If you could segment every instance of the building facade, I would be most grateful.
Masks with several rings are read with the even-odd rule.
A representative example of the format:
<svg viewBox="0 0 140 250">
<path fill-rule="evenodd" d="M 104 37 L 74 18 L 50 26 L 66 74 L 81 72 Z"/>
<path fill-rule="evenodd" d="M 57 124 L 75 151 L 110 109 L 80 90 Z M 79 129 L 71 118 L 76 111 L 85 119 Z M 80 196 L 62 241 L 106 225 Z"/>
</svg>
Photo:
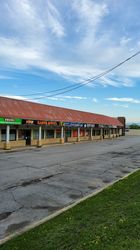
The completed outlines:
<svg viewBox="0 0 140 250">
<path fill-rule="evenodd" d="M 16 147 L 36 146 L 40 147 L 44 145 L 51 144 L 57 144 L 68 142 L 75 142 L 93 140 L 99 140 L 113 138 L 124 135 L 125 119 L 124 117 L 117 118 L 96 114 L 80 111 L 57 107 L 41 104 L 8 98 L 0 97 L 0 149 L 10 149 Z"/>
</svg>

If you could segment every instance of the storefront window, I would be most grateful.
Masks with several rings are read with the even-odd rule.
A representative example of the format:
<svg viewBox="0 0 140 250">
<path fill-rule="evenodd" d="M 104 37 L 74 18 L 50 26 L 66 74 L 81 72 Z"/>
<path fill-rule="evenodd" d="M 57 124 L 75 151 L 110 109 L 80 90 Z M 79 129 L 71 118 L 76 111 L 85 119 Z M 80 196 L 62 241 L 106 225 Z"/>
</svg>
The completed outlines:
<svg viewBox="0 0 140 250">
<path fill-rule="evenodd" d="M 96 130 L 96 135 L 99 136 L 100 134 L 100 130 Z"/>
<path fill-rule="evenodd" d="M 78 131 L 77 130 L 73 130 L 73 137 L 78 137 Z"/>
<path fill-rule="evenodd" d="M 90 135 L 90 131 L 88 130 L 85 131 L 85 136 L 89 136 Z"/>
<path fill-rule="evenodd" d="M 18 133 L 18 139 L 20 140 L 24 140 L 24 130 L 19 130 Z"/>
<path fill-rule="evenodd" d="M 106 135 L 110 134 L 109 133 L 109 130 L 106 130 Z"/>
<path fill-rule="evenodd" d="M 95 136 L 95 130 L 93 128 L 92 132 L 92 136 Z"/>
<path fill-rule="evenodd" d="M 15 141 L 16 139 L 16 130 L 15 129 L 11 129 L 10 131 L 9 140 L 11 141 Z M 6 129 L 2 129 L 1 132 L 1 141 L 6 141 Z"/>
<path fill-rule="evenodd" d="M 1 141 L 6 141 L 6 129 L 2 129 L 1 132 Z"/>
<path fill-rule="evenodd" d="M 56 138 L 61 138 L 61 130 L 56 130 Z"/>
<path fill-rule="evenodd" d="M 54 138 L 54 130 L 47 130 L 46 133 L 47 131 L 46 136 L 48 138 Z"/>
<path fill-rule="evenodd" d="M 15 129 L 11 129 L 10 132 L 10 141 L 15 141 L 16 139 L 16 130 Z"/>
<path fill-rule="evenodd" d="M 42 130 L 41 133 L 41 139 L 44 139 L 44 130 Z"/>
<path fill-rule="evenodd" d="M 85 136 L 85 130 L 84 129 L 80 129 L 80 136 L 83 137 Z"/>
<path fill-rule="evenodd" d="M 33 139 L 38 139 L 39 137 L 39 130 L 35 130 L 34 128 L 33 133 Z"/>
<path fill-rule="evenodd" d="M 71 137 L 71 130 L 66 130 L 65 133 L 65 137 Z"/>
</svg>

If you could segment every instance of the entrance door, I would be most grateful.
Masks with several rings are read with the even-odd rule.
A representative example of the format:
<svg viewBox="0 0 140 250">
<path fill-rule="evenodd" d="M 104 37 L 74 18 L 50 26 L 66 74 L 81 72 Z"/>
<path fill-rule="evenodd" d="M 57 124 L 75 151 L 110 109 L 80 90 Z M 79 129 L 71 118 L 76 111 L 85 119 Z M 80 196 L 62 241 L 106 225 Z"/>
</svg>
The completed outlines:
<svg viewBox="0 0 140 250">
<path fill-rule="evenodd" d="M 26 141 L 26 145 L 31 145 L 31 130 L 25 130 L 24 137 Z"/>
<path fill-rule="evenodd" d="M 65 133 L 65 142 L 69 141 L 68 140 L 68 137 L 71 137 L 71 130 L 66 130 Z"/>
<path fill-rule="evenodd" d="M 104 128 L 102 132 L 103 134 L 102 135 L 104 140 L 105 136 L 105 130 Z"/>
</svg>

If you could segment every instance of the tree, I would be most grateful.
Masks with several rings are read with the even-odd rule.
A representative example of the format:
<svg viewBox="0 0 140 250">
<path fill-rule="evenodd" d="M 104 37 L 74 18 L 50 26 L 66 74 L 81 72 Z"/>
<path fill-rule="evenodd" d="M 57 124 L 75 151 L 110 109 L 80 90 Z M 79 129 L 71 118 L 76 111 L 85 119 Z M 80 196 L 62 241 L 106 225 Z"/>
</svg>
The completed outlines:
<svg viewBox="0 0 140 250">
<path fill-rule="evenodd" d="M 140 129 L 140 125 L 134 123 L 130 125 L 129 128 L 132 129 Z"/>
</svg>

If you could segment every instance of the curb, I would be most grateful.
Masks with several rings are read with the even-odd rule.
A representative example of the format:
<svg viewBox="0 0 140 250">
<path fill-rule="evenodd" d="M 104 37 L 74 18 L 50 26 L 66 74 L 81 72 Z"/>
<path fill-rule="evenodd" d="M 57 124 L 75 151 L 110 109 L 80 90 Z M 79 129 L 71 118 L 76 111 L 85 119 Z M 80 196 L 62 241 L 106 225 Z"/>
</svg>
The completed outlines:
<svg viewBox="0 0 140 250">
<path fill-rule="evenodd" d="M 105 140 L 110 140 L 117 139 L 120 137 L 115 137 L 117 138 L 108 138 L 104 139 L 88 140 L 82 141 L 76 142 L 78 141 L 72 142 L 66 142 L 62 144 L 60 143 L 49 144 L 45 144 L 40 147 L 35 146 L 30 146 L 26 147 L 28 146 L 23 147 L 8 149 L 9 150 L 1 149 L 0 150 L 0 154 L 11 153 L 17 152 L 30 151 L 35 149 L 39 149 L 40 148 L 40 149 L 52 147 L 61 146 L 65 146 L 73 144 L 79 144 L 94 143 L 103 142 Z"/>
<path fill-rule="evenodd" d="M 84 201 L 88 199 L 89 198 L 93 197 L 100 193 L 104 190 L 118 182 L 124 179 L 125 179 L 139 170 L 139 167 L 137 170 L 136 168 L 133 172 L 129 173 L 121 178 L 112 182 L 108 184 L 104 187 L 96 191 L 95 192 L 83 197 L 75 202 L 63 208 L 48 216 L 44 218 L 39 221 L 27 226 L 24 228 L 8 236 L 1 240 L 0 241 L 0 245 L 4 244 L 5 243 L 11 239 L 15 238 L 15 237 L 20 235 L 30 230 L 35 228 L 52 219 L 66 211 L 74 207 Z"/>
</svg>

